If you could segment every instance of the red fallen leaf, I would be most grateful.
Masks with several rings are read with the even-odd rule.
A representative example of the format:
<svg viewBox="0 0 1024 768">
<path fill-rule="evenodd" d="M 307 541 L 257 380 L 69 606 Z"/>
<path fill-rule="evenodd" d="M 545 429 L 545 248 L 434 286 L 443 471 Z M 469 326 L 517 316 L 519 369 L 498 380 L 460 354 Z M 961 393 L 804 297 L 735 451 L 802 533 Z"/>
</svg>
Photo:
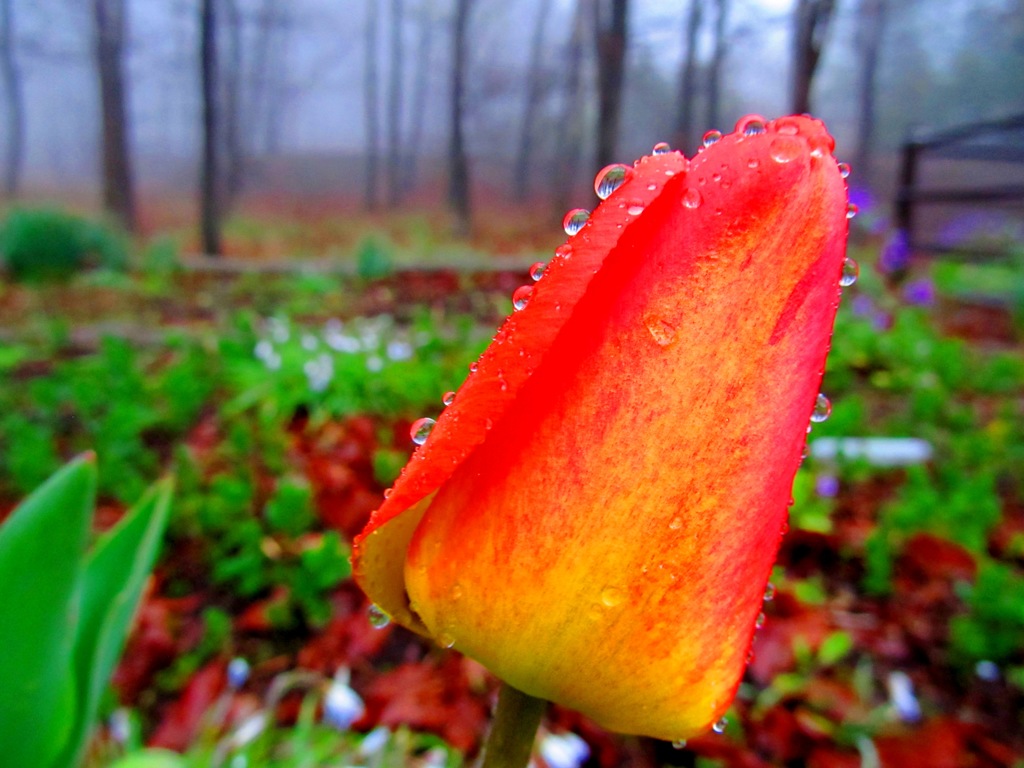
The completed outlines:
<svg viewBox="0 0 1024 768">
<path fill-rule="evenodd" d="M 822 745 L 814 748 L 807 758 L 807 768 L 862 768 L 863 764 L 859 753 L 843 751 L 836 747 Z M 882 768 L 889 768 L 888 765 Z"/>
<path fill-rule="evenodd" d="M 803 691 L 803 698 L 814 710 L 824 715 L 834 722 L 848 722 L 865 714 L 859 697 L 849 684 L 823 677 L 818 676 L 810 679 Z"/>
<path fill-rule="evenodd" d="M 773 605 L 773 611 L 762 628 L 757 633 L 753 647 L 754 657 L 747 668 L 751 677 L 761 685 L 767 685 L 776 674 L 795 668 L 794 644 L 798 638 L 812 650 L 816 650 L 832 629 L 830 617 L 824 609 L 813 606 L 806 606 L 784 591 L 778 590 Z"/>
<path fill-rule="evenodd" d="M 393 632 L 393 624 L 378 629 L 370 624 L 365 602 L 361 595 L 342 593 L 334 602 L 334 616 L 325 628 L 303 647 L 298 656 L 299 667 L 329 674 L 339 666 L 356 668 L 377 656 L 388 642 Z"/>
<path fill-rule="evenodd" d="M 395 727 L 401 725 L 438 734 L 454 747 L 468 754 L 475 751 L 484 732 L 488 716 L 486 708 L 470 690 L 459 657 L 449 656 L 438 664 L 427 662 L 404 664 L 377 677 L 364 692 L 364 699 L 367 709 L 366 722 Z"/>
<path fill-rule="evenodd" d="M 969 729 L 961 722 L 948 718 L 935 718 L 909 733 L 896 736 L 884 736 L 876 739 L 875 744 L 882 765 L 886 768 L 890 766 L 901 768 L 960 768 L 973 762 L 966 753 L 966 736 Z"/>
<path fill-rule="evenodd" d="M 148 742 L 148 746 L 182 751 L 189 747 L 198 735 L 203 716 L 224 689 L 227 681 L 225 663 L 219 661 L 209 663 L 192 676 L 179 698 L 168 706 L 159 724 Z"/>
<path fill-rule="evenodd" d="M 266 632 L 272 630 L 274 626 L 271 615 L 275 608 L 285 606 L 288 602 L 289 592 L 287 587 L 279 586 L 274 589 L 269 597 L 252 603 L 239 615 L 234 620 L 234 626 L 237 631 L 244 632 Z"/>
<path fill-rule="evenodd" d="M 766 124 L 752 117 L 691 161 L 673 152 L 642 158 L 633 168 L 610 169 L 624 180 L 550 263 L 541 281 L 515 291 L 517 310 L 506 322 L 355 544 L 356 575 L 367 594 L 399 623 L 476 658 L 511 686 L 580 711 L 612 730 L 678 740 L 703 731 L 724 713 L 739 685 L 818 391 L 837 303 L 847 229 L 845 184 L 830 152 L 834 143 L 818 121 L 794 116 Z"/>
<path fill-rule="evenodd" d="M 173 599 L 155 596 L 151 587 L 140 608 L 126 648 L 114 673 L 112 681 L 122 701 L 135 701 L 141 692 L 149 683 L 154 673 L 168 664 L 181 652 L 187 650 L 195 636 L 194 631 L 183 631 L 183 624 L 194 622 L 193 616 L 201 601 L 197 596 Z"/>
<path fill-rule="evenodd" d="M 921 580 L 940 579 L 953 581 L 960 580 L 974 580 L 977 568 L 974 556 L 965 548 L 954 542 L 925 533 L 916 533 L 907 541 L 902 551 L 901 564 L 909 569 L 911 575 Z"/>
</svg>

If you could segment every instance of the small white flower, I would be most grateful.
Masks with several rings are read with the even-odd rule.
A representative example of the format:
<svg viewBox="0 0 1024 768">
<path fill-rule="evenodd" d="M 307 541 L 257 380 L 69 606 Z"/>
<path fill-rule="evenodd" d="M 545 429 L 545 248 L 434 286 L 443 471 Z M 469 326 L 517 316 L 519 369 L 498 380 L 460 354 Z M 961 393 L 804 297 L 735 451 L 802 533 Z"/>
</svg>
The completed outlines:
<svg viewBox="0 0 1024 768">
<path fill-rule="evenodd" d="M 276 353 L 272 344 L 268 339 L 261 339 L 256 345 L 254 351 L 254 356 L 259 360 L 265 362 L 270 357 L 275 355 Z"/>
<path fill-rule="evenodd" d="M 239 748 L 255 740 L 266 728 L 268 724 L 268 718 L 267 713 L 262 710 L 251 715 L 241 722 L 241 723 L 231 736 L 230 741 L 232 748 Z"/>
<path fill-rule="evenodd" d="M 887 685 L 891 702 L 901 720 L 910 723 L 918 722 L 921 718 L 921 706 L 914 693 L 912 681 L 906 673 L 897 670 L 890 673 L 887 679 Z"/>
<path fill-rule="evenodd" d="M 386 353 L 388 358 L 395 361 L 409 360 L 413 355 L 413 348 L 411 344 L 406 341 L 397 339 L 389 342 L 386 349 Z"/>
<path fill-rule="evenodd" d="M 108 723 L 110 737 L 116 742 L 123 745 L 127 743 L 131 735 L 131 723 L 129 713 L 127 709 L 120 707 L 111 713 Z"/>
<path fill-rule="evenodd" d="M 334 368 L 333 359 L 330 355 L 323 353 L 315 358 L 306 362 L 303 367 L 309 383 L 310 389 L 314 392 L 322 392 L 327 388 L 334 376 Z"/>
<path fill-rule="evenodd" d="M 540 742 L 539 751 L 541 756 L 549 768 L 578 768 L 590 756 L 590 749 L 588 745 L 583 739 L 573 732 L 567 732 L 560 734 L 548 734 Z"/>
<path fill-rule="evenodd" d="M 325 696 L 323 717 L 324 721 L 341 730 L 346 730 L 365 713 L 365 706 L 358 694 L 348 685 L 349 671 L 342 667 L 336 674 Z"/>
<path fill-rule="evenodd" d="M 227 677 L 229 686 L 235 690 L 243 686 L 249 677 L 250 668 L 248 663 L 244 658 L 236 657 L 229 662 L 227 669 Z"/>
<path fill-rule="evenodd" d="M 310 333 L 304 333 L 301 338 L 301 346 L 308 351 L 312 351 L 316 349 L 319 342 L 316 336 Z"/>
<path fill-rule="evenodd" d="M 367 734 L 363 739 L 359 746 L 358 751 L 361 756 L 369 757 L 377 754 L 381 752 L 387 744 L 390 737 L 390 730 L 383 726 L 379 726 Z"/>
<path fill-rule="evenodd" d="M 381 371 L 384 365 L 383 361 L 378 355 L 372 355 L 366 359 L 366 369 L 370 372 L 375 373 Z"/>
<path fill-rule="evenodd" d="M 279 318 L 272 318 L 268 321 L 268 325 L 271 337 L 274 341 L 280 344 L 288 341 L 290 337 L 290 331 L 287 323 Z"/>
</svg>

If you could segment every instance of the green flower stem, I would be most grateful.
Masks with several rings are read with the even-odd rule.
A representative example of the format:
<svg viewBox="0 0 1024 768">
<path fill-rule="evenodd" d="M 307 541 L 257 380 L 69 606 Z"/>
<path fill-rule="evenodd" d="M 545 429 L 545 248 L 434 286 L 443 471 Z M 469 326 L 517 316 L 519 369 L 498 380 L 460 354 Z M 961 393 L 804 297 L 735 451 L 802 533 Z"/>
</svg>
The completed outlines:
<svg viewBox="0 0 1024 768">
<path fill-rule="evenodd" d="M 486 743 L 481 768 L 524 768 L 529 763 L 537 729 L 547 704 L 545 700 L 532 697 L 502 682 L 492 727 Z"/>
</svg>

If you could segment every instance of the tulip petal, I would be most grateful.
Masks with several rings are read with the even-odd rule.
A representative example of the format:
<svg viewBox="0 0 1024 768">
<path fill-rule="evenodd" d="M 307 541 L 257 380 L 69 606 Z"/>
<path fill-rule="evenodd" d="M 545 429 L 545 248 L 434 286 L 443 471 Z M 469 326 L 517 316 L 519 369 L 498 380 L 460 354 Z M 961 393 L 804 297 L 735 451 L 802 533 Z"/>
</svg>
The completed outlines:
<svg viewBox="0 0 1024 768">
<path fill-rule="evenodd" d="M 425 508 L 421 501 L 447 481 L 464 459 L 484 440 L 541 361 L 609 252 L 639 218 L 638 213 L 659 195 L 667 182 L 677 174 L 684 174 L 689 162 L 678 152 L 642 158 L 629 174 L 612 201 L 600 207 L 579 232 L 557 251 L 541 279 L 534 287 L 527 306 L 509 317 L 495 335 L 495 342 L 486 350 L 456 394 L 453 402 L 440 414 L 427 442 L 418 448 L 387 497 L 355 542 L 353 561 L 357 579 L 376 604 L 396 622 L 424 634 L 430 633 L 408 608 L 402 565 L 411 536 Z"/>
<path fill-rule="evenodd" d="M 689 162 L 674 154 L 653 157 L 635 169 L 631 183 L 672 157 L 674 175 L 616 190 L 572 243 L 593 226 L 587 274 L 567 271 L 583 248 L 548 272 L 524 311 L 512 316 L 456 398 L 466 409 L 431 438 L 361 537 L 356 573 L 370 596 L 398 620 L 472 656 L 514 687 L 580 711 L 612 730 L 675 740 L 704 731 L 726 710 L 742 675 L 764 589 L 785 522 L 791 487 L 822 374 L 837 303 L 846 236 L 846 192 L 822 124 L 809 118 L 783 118 L 756 135 L 730 134 Z M 596 226 L 628 208 L 638 211 L 630 224 L 608 234 Z M 640 189 L 653 195 L 633 206 Z"/>
</svg>

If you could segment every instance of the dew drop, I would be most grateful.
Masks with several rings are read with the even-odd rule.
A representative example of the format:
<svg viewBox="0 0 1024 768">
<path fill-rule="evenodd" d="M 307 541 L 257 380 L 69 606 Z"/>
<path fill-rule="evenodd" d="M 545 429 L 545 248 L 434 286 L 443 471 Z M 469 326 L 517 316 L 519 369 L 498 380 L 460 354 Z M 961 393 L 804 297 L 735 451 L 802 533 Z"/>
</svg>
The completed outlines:
<svg viewBox="0 0 1024 768">
<path fill-rule="evenodd" d="M 764 626 L 766 619 L 764 612 L 760 612 L 756 618 L 755 623 L 755 628 L 758 629 L 762 628 Z"/>
<path fill-rule="evenodd" d="M 672 747 L 677 750 L 681 750 L 686 748 L 687 744 L 687 740 L 683 739 L 679 739 L 671 742 Z"/>
<path fill-rule="evenodd" d="M 712 726 L 712 730 L 717 734 L 721 734 L 725 732 L 728 724 L 728 718 L 722 717 Z"/>
<path fill-rule="evenodd" d="M 750 136 L 760 134 L 766 132 L 765 119 L 759 115 L 748 115 L 739 119 L 735 126 L 735 132 L 746 136 Z"/>
<path fill-rule="evenodd" d="M 539 281 L 544 274 L 546 267 L 545 262 L 539 261 L 532 265 L 529 270 L 529 276 L 534 282 Z"/>
<path fill-rule="evenodd" d="M 368 610 L 368 620 L 371 626 L 377 629 L 382 629 L 389 625 L 390 621 L 390 618 L 386 612 L 375 604 L 372 604 Z"/>
<path fill-rule="evenodd" d="M 751 158 L 748 162 L 748 168 L 752 169 L 756 169 L 759 165 L 759 161 L 755 158 Z"/>
<path fill-rule="evenodd" d="M 722 135 L 721 131 L 715 130 L 709 130 L 703 135 L 702 143 L 704 147 L 709 147 L 721 140 L 723 135 Z"/>
<path fill-rule="evenodd" d="M 393 488 L 389 487 L 390 488 L 385 489 L 383 493 L 383 497 L 386 499 L 390 498 L 393 493 Z"/>
<path fill-rule="evenodd" d="M 438 644 L 445 649 L 449 649 L 453 647 L 455 643 L 455 639 L 454 636 L 447 632 L 442 632 L 437 638 Z"/>
<path fill-rule="evenodd" d="M 606 587 L 601 593 L 601 600 L 604 605 L 610 607 L 615 607 L 623 602 L 624 596 L 622 590 L 614 587 Z"/>
<path fill-rule="evenodd" d="M 660 155 L 665 154 L 671 151 L 670 145 L 666 142 L 662 141 L 655 144 L 652 150 L 652 155 Z"/>
<path fill-rule="evenodd" d="M 702 199 L 701 193 L 696 188 L 689 188 L 683 193 L 682 200 L 684 207 L 691 209 L 696 209 L 701 205 Z"/>
<path fill-rule="evenodd" d="M 834 138 L 826 134 L 816 134 L 808 138 L 811 156 L 817 158 L 822 158 L 833 151 L 835 146 Z"/>
<path fill-rule="evenodd" d="M 643 321 L 648 330 L 653 338 L 659 346 L 666 347 L 674 343 L 677 338 L 678 330 L 676 326 L 659 314 L 649 314 L 644 316 Z"/>
<path fill-rule="evenodd" d="M 672 530 L 679 530 L 682 526 L 682 520 L 679 516 L 675 518 L 673 518 L 668 527 Z"/>
<path fill-rule="evenodd" d="M 799 134 L 799 123 L 793 117 L 784 117 L 777 119 L 774 123 L 774 129 L 777 134 L 793 136 Z"/>
<path fill-rule="evenodd" d="M 846 216 L 847 219 L 851 219 L 855 217 L 859 211 L 859 207 L 853 203 L 849 203 L 847 207 Z"/>
<path fill-rule="evenodd" d="M 857 261 L 848 257 L 844 261 L 842 271 L 839 282 L 840 286 L 845 287 L 849 287 L 856 283 L 859 276 L 859 265 Z"/>
<path fill-rule="evenodd" d="M 647 186 L 648 191 L 654 191 L 657 189 L 657 185 L 653 183 L 652 183 Z"/>
<path fill-rule="evenodd" d="M 444 406 L 450 406 L 454 401 L 456 392 L 452 391 L 447 391 L 442 398 L 442 402 Z"/>
<path fill-rule="evenodd" d="M 567 259 L 571 256 L 572 252 L 572 247 L 568 244 L 563 244 L 555 248 L 554 252 L 556 257 L 559 257 L 563 259 Z"/>
<path fill-rule="evenodd" d="M 845 179 L 849 177 L 851 173 L 851 167 L 848 163 L 840 162 L 838 165 L 838 169 L 841 177 Z"/>
<path fill-rule="evenodd" d="M 828 397 L 822 393 L 818 393 L 811 417 L 811 422 L 818 423 L 826 421 L 830 416 L 832 409 L 832 405 Z"/>
<path fill-rule="evenodd" d="M 563 219 L 563 228 L 567 235 L 571 236 L 576 234 L 586 223 L 590 217 L 590 212 L 582 208 L 576 208 L 569 211 Z"/>
<path fill-rule="evenodd" d="M 460 584 L 456 583 L 451 589 L 450 596 L 452 600 L 459 600 L 463 595 L 463 589 Z"/>
<path fill-rule="evenodd" d="M 764 598 L 763 598 L 765 602 L 771 602 L 774 598 L 776 590 L 775 586 L 770 582 L 768 582 L 765 588 L 764 594 Z"/>
<path fill-rule="evenodd" d="M 642 201 L 633 201 L 628 204 L 627 213 L 632 216 L 636 216 L 642 213 L 644 209 L 644 205 Z"/>
<path fill-rule="evenodd" d="M 779 135 L 772 140 L 769 146 L 769 153 L 772 159 L 779 163 L 787 163 L 792 161 L 799 157 L 803 149 L 803 141 L 795 136 Z"/>
<path fill-rule="evenodd" d="M 623 164 L 611 164 L 599 171 L 595 178 L 594 187 L 597 196 L 602 200 L 606 199 L 627 180 L 633 171 L 627 166 Z"/>
<path fill-rule="evenodd" d="M 478 369 L 479 367 L 479 363 L 475 361 L 469 364 L 469 370 L 471 373 L 475 373 Z"/>
<path fill-rule="evenodd" d="M 435 420 L 427 417 L 416 420 L 410 427 L 410 436 L 413 442 L 417 445 L 423 445 L 427 440 L 435 424 Z"/>
<path fill-rule="evenodd" d="M 533 286 L 525 285 L 516 289 L 512 296 L 513 309 L 517 311 L 524 309 L 528 304 L 533 292 Z"/>
</svg>

